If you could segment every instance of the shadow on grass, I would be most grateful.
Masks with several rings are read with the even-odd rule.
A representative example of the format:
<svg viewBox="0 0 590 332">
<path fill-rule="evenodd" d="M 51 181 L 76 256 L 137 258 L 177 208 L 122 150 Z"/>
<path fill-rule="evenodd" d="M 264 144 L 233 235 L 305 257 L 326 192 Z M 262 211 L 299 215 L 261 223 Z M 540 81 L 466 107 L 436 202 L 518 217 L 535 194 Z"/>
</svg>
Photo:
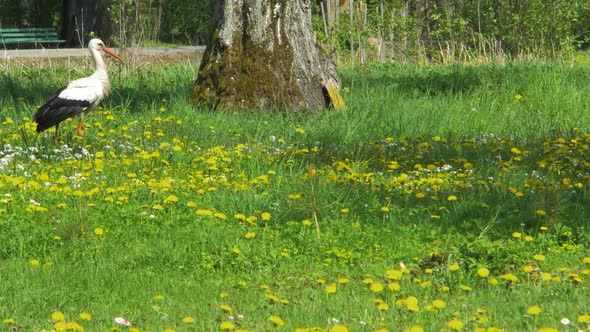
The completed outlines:
<svg viewBox="0 0 590 332">
<path fill-rule="evenodd" d="M 85 77 L 81 75 L 73 75 L 65 68 L 54 68 L 50 69 L 43 69 L 13 72 L 7 72 L 0 74 L 0 100 L 3 105 L 15 105 L 13 110 L 17 113 L 33 114 L 37 107 L 44 104 L 49 96 L 53 94 L 60 88 L 70 83 L 63 78 L 69 76 L 75 79 Z M 162 99 L 179 98 L 187 98 L 188 92 L 192 87 L 193 82 L 168 81 L 156 75 L 152 75 L 148 72 L 125 80 L 119 80 L 116 74 L 111 77 L 111 94 L 101 103 L 109 108 L 125 108 L 132 112 L 161 103 Z"/>
</svg>

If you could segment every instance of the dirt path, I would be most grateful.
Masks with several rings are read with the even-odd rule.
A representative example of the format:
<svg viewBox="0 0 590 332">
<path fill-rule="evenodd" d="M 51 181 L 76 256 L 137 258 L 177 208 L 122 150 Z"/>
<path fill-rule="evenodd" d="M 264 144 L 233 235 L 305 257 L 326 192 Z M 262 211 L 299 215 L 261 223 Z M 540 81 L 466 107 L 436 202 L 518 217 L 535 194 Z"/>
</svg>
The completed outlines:
<svg viewBox="0 0 590 332">
<path fill-rule="evenodd" d="M 80 48 L 70 49 L 35 49 L 13 50 L 0 50 L 0 58 L 6 59 L 19 58 L 53 58 L 82 57 L 89 56 L 88 50 L 84 48 Z M 197 53 L 201 54 L 205 51 L 205 46 L 182 46 L 178 47 L 134 47 L 125 49 L 124 53 L 133 56 L 162 56 L 173 55 L 183 53 Z M 121 52 L 121 50 L 114 48 L 114 52 Z"/>
</svg>

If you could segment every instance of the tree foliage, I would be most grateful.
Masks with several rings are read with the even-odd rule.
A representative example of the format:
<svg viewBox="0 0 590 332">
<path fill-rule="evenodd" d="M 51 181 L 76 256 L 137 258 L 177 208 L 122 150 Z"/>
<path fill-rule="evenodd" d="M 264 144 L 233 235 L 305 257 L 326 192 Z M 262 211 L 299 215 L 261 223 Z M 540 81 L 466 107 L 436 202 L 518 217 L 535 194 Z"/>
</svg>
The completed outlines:
<svg viewBox="0 0 590 332">
<path fill-rule="evenodd" d="M 318 15 L 314 21 L 320 39 L 332 45 L 335 49 L 343 51 L 358 49 L 372 37 L 379 38 L 387 42 L 395 51 L 394 57 L 408 57 L 421 52 L 428 56 L 439 55 L 443 53 L 458 56 L 466 52 L 475 52 L 485 56 L 492 52 L 500 52 L 511 57 L 526 55 L 554 57 L 558 54 L 564 54 L 588 45 L 590 38 L 590 2 L 586 0 L 551 1 L 541 0 L 373 0 L 366 1 L 350 0 L 343 1 L 326 0 L 318 0 L 315 11 Z M 322 15 L 322 4 L 325 13 L 328 7 L 333 11 L 326 16 L 328 20 L 326 29 Z"/>
<path fill-rule="evenodd" d="M 355 57 L 361 56 L 360 51 L 371 51 L 371 38 L 380 40 L 389 50 L 387 57 L 406 60 L 421 55 L 432 58 L 447 56 L 459 58 L 469 55 L 488 56 L 498 53 L 511 57 L 529 55 L 555 58 L 582 47 L 590 46 L 590 1 L 585 0 L 367 0 L 310 0 L 314 6 L 314 27 L 318 34 L 318 39 L 343 54 L 349 52 Z M 204 44 L 207 39 L 216 0 L 100 0 L 101 6 L 109 8 L 113 27 L 96 27 L 110 31 L 84 31 L 87 35 L 93 32 L 98 36 L 112 35 L 119 44 L 129 44 L 147 41 L 152 42 L 168 42 L 186 44 Z M 0 27 L 16 27 L 55 26 L 59 31 L 62 24 L 62 7 L 66 0 L 0 0 Z M 326 18 L 325 25 L 321 8 L 322 4 Z"/>
</svg>

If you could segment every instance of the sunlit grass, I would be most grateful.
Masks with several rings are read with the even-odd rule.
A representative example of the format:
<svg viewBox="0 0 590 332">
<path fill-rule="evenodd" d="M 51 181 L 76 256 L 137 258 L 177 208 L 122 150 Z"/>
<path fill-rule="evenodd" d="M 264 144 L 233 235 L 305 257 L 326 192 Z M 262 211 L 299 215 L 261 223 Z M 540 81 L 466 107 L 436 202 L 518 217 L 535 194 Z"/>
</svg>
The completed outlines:
<svg viewBox="0 0 590 332">
<path fill-rule="evenodd" d="M 384 66 L 342 69 L 344 96 L 349 107 L 347 112 L 213 111 L 189 104 L 187 98 L 198 69 L 194 64 L 178 64 L 162 67 L 112 69 L 113 95 L 86 118 L 84 137 L 75 137 L 76 121 L 65 121 L 60 130 L 60 146 L 55 148 L 51 131 L 37 135 L 30 117 L 48 94 L 71 79 L 85 74 L 83 69 L 7 67 L 1 77 L 0 113 L 0 316 L 4 329 L 61 330 L 128 330 L 427 331 L 447 330 L 505 331 L 587 329 L 590 264 L 588 249 L 590 119 L 588 115 L 589 68 L 557 65 L 519 64 L 502 67 L 450 67 Z"/>
</svg>

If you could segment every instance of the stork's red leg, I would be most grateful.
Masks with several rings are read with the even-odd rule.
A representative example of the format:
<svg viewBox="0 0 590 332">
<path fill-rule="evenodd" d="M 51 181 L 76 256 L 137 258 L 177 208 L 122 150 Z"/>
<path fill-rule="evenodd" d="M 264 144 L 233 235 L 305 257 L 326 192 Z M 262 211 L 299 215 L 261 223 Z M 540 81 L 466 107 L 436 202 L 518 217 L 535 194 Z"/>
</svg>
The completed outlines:
<svg viewBox="0 0 590 332">
<path fill-rule="evenodd" d="M 54 138 L 54 145 L 57 146 L 58 146 L 58 137 L 59 123 L 57 123 L 55 127 Z"/>
<path fill-rule="evenodd" d="M 77 134 L 80 138 L 82 136 L 83 130 L 83 119 L 84 118 L 80 117 L 78 128 Z"/>
</svg>

